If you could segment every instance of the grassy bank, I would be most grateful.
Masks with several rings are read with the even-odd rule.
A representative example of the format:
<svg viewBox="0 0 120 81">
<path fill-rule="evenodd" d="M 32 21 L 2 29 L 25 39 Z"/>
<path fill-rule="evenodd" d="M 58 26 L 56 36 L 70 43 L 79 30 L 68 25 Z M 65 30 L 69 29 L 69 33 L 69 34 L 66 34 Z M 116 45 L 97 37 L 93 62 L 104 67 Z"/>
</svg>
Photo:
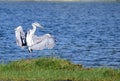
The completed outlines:
<svg viewBox="0 0 120 81">
<path fill-rule="evenodd" d="M 0 65 L 0 80 L 2 80 L 7 81 L 5 80 L 14 81 L 46 81 L 120 81 L 120 76 L 119 78 L 120 72 L 120 70 L 118 69 L 102 68 L 85 68 L 81 66 L 83 65 L 78 65 L 72 64 L 72 63 L 68 61 L 55 58 L 40 58 L 36 59 L 31 59 L 18 61 L 10 63 L 5 65 L 5 64 Z"/>
</svg>

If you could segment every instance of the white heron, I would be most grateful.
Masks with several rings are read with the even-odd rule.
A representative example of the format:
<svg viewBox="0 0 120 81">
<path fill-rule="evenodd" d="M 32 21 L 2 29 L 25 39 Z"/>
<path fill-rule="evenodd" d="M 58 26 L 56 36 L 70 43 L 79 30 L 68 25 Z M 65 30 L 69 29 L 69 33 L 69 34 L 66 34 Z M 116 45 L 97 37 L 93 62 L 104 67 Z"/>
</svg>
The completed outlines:
<svg viewBox="0 0 120 81">
<path fill-rule="evenodd" d="M 28 31 L 27 31 L 26 35 L 24 32 L 22 28 L 22 26 L 17 26 L 19 27 L 15 28 L 15 32 L 16 40 L 17 45 L 21 47 L 22 49 L 23 46 L 27 46 L 30 53 L 31 52 L 33 51 L 31 50 L 42 50 L 46 48 L 51 49 L 54 47 L 55 43 L 55 41 L 52 35 L 48 34 L 45 34 L 41 36 L 34 35 L 35 31 L 36 31 L 36 27 L 38 27 L 42 28 L 44 27 L 39 24 L 40 23 L 34 22 L 36 23 L 32 23 L 32 25 L 33 29 L 31 29 Z"/>
</svg>

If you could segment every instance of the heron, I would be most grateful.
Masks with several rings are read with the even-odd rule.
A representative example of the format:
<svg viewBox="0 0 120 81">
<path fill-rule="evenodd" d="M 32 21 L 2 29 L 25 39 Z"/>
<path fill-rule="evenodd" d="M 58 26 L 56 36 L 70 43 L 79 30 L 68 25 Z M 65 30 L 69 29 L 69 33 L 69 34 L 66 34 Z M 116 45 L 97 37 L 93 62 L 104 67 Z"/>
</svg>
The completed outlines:
<svg viewBox="0 0 120 81">
<path fill-rule="evenodd" d="M 31 24 L 33 25 L 32 26 L 33 28 L 29 30 L 25 33 L 23 30 L 22 26 L 17 26 L 19 27 L 15 28 L 15 30 L 16 44 L 22 48 L 26 46 L 27 46 L 29 52 L 32 52 L 32 50 L 42 50 L 47 48 L 48 49 L 52 49 L 55 45 L 55 41 L 54 37 L 50 34 L 45 34 L 41 36 L 39 36 L 35 35 L 35 32 L 37 27 L 41 28 L 45 28 L 38 23 L 36 22 Z"/>
</svg>

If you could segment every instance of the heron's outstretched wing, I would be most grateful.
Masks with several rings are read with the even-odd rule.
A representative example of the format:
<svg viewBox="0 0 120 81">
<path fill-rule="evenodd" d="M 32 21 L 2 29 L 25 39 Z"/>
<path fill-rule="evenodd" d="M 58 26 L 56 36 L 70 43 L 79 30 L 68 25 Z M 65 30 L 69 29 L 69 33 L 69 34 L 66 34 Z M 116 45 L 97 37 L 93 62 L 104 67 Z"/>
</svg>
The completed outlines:
<svg viewBox="0 0 120 81">
<path fill-rule="evenodd" d="M 21 46 L 26 46 L 25 34 L 21 26 L 17 26 L 19 27 L 15 28 L 15 32 L 16 42 L 18 46 L 23 47 Z"/>
<path fill-rule="evenodd" d="M 31 47 L 31 49 L 36 50 L 42 50 L 46 48 L 51 49 L 54 47 L 55 43 L 55 41 L 53 37 L 49 34 L 45 34 L 45 35 L 38 37 L 34 35 L 33 38 L 33 43 L 34 43 Z"/>
</svg>

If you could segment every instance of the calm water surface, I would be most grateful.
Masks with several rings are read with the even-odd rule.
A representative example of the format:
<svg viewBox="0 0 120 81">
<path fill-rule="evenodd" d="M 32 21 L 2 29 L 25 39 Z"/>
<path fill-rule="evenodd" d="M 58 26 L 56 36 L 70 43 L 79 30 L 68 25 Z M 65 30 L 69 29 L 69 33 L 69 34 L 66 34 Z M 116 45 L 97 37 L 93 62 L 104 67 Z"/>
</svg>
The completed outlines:
<svg viewBox="0 0 120 81">
<path fill-rule="evenodd" d="M 90 67 L 105 66 L 109 67 L 120 68 L 120 3 L 82 3 L 76 2 L 78 3 L 72 2 L 67 3 L 49 2 L 0 2 L 0 62 L 2 63 L 6 63 L 12 61 L 23 59 L 53 56 L 69 60 L 73 62 L 73 63 L 82 64 L 86 67 Z M 42 35 L 47 33 L 51 33 L 56 39 L 57 40 L 55 48 L 51 50 L 33 51 L 33 53 L 28 53 L 28 49 L 21 49 L 16 45 L 15 40 L 15 35 L 14 30 L 17 26 L 21 25 L 25 31 L 26 31 L 32 28 L 30 24 L 34 22 L 38 22 L 42 24 L 45 28 L 42 30 L 38 28 L 36 32 L 37 35 Z"/>
</svg>

